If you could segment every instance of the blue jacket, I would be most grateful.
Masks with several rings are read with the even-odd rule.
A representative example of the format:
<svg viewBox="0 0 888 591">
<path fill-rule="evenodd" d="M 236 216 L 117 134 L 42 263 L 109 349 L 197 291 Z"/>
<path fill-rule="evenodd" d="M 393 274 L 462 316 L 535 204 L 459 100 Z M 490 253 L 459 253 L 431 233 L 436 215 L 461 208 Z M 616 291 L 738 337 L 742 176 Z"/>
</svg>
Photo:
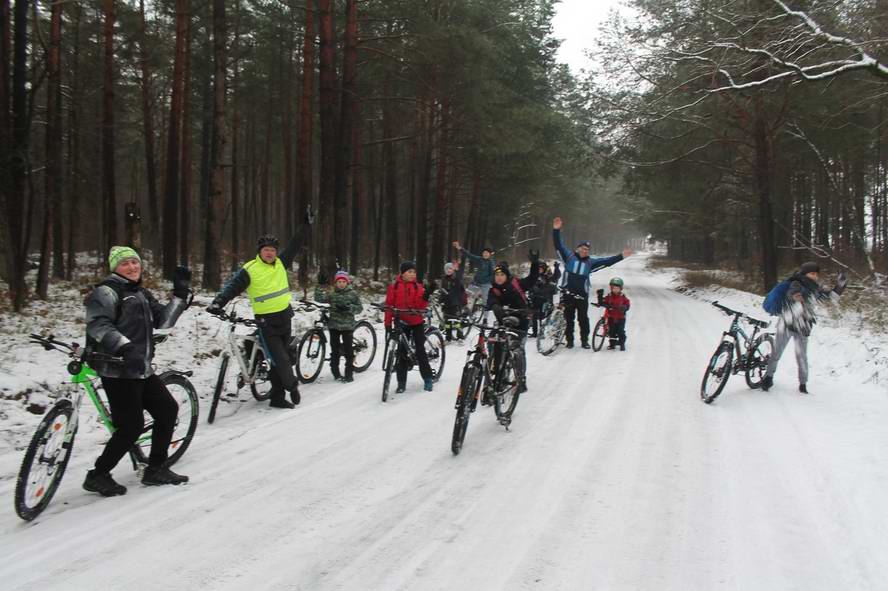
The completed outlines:
<svg viewBox="0 0 888 591">
<path fill-rule="evenodd" d="M 485 260 L 483 256 L 474 254 L 464 249 L 463 252 L 475 265 L 476 269 L 472 283 L 473 285 L 484 286 L 489 285 L 493 280 L 496 263 L 492 256 Z"/>
<path fill-rule="evenodd" d="M 562 243 L 560 230 L 553 229 L 553 238 L 555 248 L 565 263 L 561 286 L 578 295 L 588 296 L 590 285 L 590 274 L 599 270 L 613 265 L 623 260 L 622 254 L 603 258 L 581 257 L 576 253 L 568 250 Z"/>
</svg>

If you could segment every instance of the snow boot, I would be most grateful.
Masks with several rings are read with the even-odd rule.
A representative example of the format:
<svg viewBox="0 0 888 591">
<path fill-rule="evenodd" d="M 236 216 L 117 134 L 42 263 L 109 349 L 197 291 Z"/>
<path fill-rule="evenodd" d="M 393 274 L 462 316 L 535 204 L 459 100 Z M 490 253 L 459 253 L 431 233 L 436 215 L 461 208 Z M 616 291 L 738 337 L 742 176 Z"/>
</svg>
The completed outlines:
<svg viewBox="0 0 888 591">
<path fill-rule="evenodd" d="M 773 385 L 773 376 L 765 376 L 762 380 L 760 386 L 763 391 L 767 392 Z"/>
<path fill-rule="evenodd" d="M 331 372 L 335 380 L 340 381 L 342 380 L 342 376 L 340 372 L 339 361 L 339 356 L 333 357 L 331 355 L 330 366 Z"/>
<path fill-rule="evenodd" d="M 424 380 L 424 391 L 428 392 L 432 392 L 433 390 L 434 383 L 433 379 L 429 378 L 428 378 Z"/>
<path fill-rule="evenodd" d="M 574 345 L 573 341 L 569 340 L 568 340 L 565 345 L 565 348 L 567 349 L 571 349 L 575 346 Z"/>
<path fill-rule="evenodd" d="M 799 392 L 803 394 L 807 394 L 809 393 L 808 391 L 805 383 L 801 383 L 799 386 Z"/>
<path fill-rule="evenodd" d="M 298 387 L 298 385 L 294 385 L 293 389 L 290 392 L 290 399 L 294 405 L 299 405 L 301 401 L 301 396 Z"/>
<path fill-rule="evenodd" d="M 406 384 L 402 383 L 397 384 L 396 393 L 399 393 L 397 394 L 404 393 L 406 390 Z"/>
<path fill-rule="evenodd" d="M 517 389 L 516 390 L 516 394 L 521 394 L 525 392 L 527 392 L 528 389 L 526 383 L 526 378 L 523 377 L 518 379 Z"/>
<path fill-rule="evenodd" d="M 624 344 L 620 344 L 620 351 L 626 351 L 626 345 Z"/>
<path fill-rule="evenodd" d="M 127 491 L 126 487 L 119 484 L 114 480 L 109 472 L 99 472 L 94 469 L 88 471 L 82 487 L 87 491 L 99 493 L 101 495 L 106 497 L 124 495 Z"/>
<path fill-rule="evenodd" d="M 161 485 L 177 485 L 187 483 L 190 479 L 186 476 L 177 474 L 173 472 L 168 468 L 164 466 L 152 466 L 150 465 L 145 468 L 141 483 L 148 486 Z"/>
<path fill-rule="evenodd" d="M 609 349 L 607 350 L 613 350 L 616 348 L 616 344 L 614 342 L 610 342 L 607 348 Z"/>
<path fill-rule="evenodd" d="M 284 398 L 283 394 L 276 397 L 272 397 L 270 400 L 269 406 L 273 408 L 290 409 L 295 408 L 295 404 L 288 401 Z"/>
<path fill-rule="evenodd" d="M 583 342 L 582 341 L 581 346 L 583 349 L 589 349 L 591 348 L 589 343 L 587 342 Z"/>
<path fill-rule="evenodd" d="M 350 383 L 354 381 L 354 362 L 353 358 L 346 358 L 345 373 L 343 381 L 347 383 Z"/>
</svg>

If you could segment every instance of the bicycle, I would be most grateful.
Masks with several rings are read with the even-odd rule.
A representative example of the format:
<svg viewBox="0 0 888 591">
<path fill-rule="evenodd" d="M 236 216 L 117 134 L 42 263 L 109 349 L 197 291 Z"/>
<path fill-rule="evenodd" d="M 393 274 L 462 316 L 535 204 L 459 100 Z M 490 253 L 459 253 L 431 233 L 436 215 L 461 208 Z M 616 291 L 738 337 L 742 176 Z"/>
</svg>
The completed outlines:
<svg viewBox="0 0 888 591">
<path fill-rule="evenodd" d="M 423 315 L 428 318 L 430 314 L 429 310 L 406 309 L 394 308 L 379 304 L 372 304 L 376 308 L 382 310 L 390 310 L 395 316 L 392 329 L 388 331 L 383 359 L 383 366 L 384 376 L 382 392 L 382 402 L 388 402 L 391 377 L 396 368 L 399 345 L 407 354 L 407 367 L 408 371 L 417 365 L 416 350 L 412 340 L 406 334 L 400 319 L 400 315 Z M 446 356 L 444 339 L 440 330 L 426 323 L 425 334 L 425 349 L 432 372 L 432 380 L 437 382 L 443 371 Z"/>
<path fill-rule="evenodd" d="M 467 359 L 463 369 L 455 405 L 456 413 L 451 444 L 452 453 L 457 456 L 462 449 L 470 416 L 476 409 L 480 397 L 482 405 L 492 405 L 499 423 L 508 430 L 520 395 L 518 391 L 518 378 L 516 369 L 514 347 L 522 335 L 516 330 L 521 322 L 513 316 L 506 316 L 501 323 L 491 326 L 484 324 L 476 324 L 479 334 L 474 348 L 467 352 Z M 493 354 L 489 350 L 492 343 Z"/>
<path fill-rule="evenodd" d="M 567 325 L 564 315 L 564 299 L 569 297 L 585 302 L 584 298 L 560 286 L 561 297 L 558 304 L 548 303 L 544 307 L 544 320 L 539 325 L 536 344 L 538 352 L 544 356 L 548 356 L 556 352 L 558 348 L 564 341 Z"/>
<path fill-rule="evenodd" d="M 297 303 L 307 311 L 319 310 L 322 314 L 313 327 L 303 334 L 296 347 L 296 373 L 302 383 L 310 383 L 315 381 L 323 368 L 324 362 L 331 360 L 326 355 L 327 338 L 326 333 L 329 322 L 329 304 L 307 301 Z M 357 322 L 352 337 L 354 355 L 353 368 L 356 373 L 361 373 L 370 367 L 375 356 L 377 345 L 377 338 L 375 330 L 370 322 L 363 320 Z"/>
<path fill-rule="evenodd" d="M 31 521 L 46 509 L 58 489 L 72 454 L 79 423 L 79 409 L 85 393 L 91 400 L 104 427 L 112 434 L 114 429 L 109 408 L 99 393 L 103 388 L 97 374 L 89 365 L 90 361 L 122 363 L 122 358 L 96 353 L 75 343 L 65 343 L 57 340 L 51 335 L 47 337 L 31 334 L 30 341 L 34 344 L 39 344 L 46 350 L 56 350 L 66 355 L 70 360 L 67 367 L 71 383 L 80 386 L 72 392 L 63 394 L 43 416 L 29 443 L 18 473 L 14 495 L 15 511 L 22 520 Z M 193 372 L 168 369 L 158 376 L 176 400 L 179 408 L 166 466 L 170 466 L 180 459 L 188 448 L 196 430 L 199 406 L 196 391 L 188 379 Z M 152 435 L 153 421 L 146 411 L 146 421 L 142 434 L 129 453 L 135 471 L 148 464 Z M 155 335 L 154 343 L 159 344 L 166 340 L 166 335 Z"/>
<path fill-rule="evenodd" d="M 610 323 L 611 320 L 610 315 L 613 306 L 603 303 L 593 303 L 592 305 L 603 309 L 604 311 L 601 317 L 597 322 L 593 330 L 591 337 L 591 343 L 593 351 L 597 352 L 601 350 L 605 341 L 608 340 L 611 328 Z"/>
<path fill-rule="evenodd" d="M 744 371 L 747 385 L 752 389 L 760 387 L 771 355 L 774 349 L 773 335 L 766 333 L 759 334 L 760 330 L 766 328 L 769 323 L 755 319 L 741 312 L 729 309 L 716 301 L 711 304 L 733 318 L 729 330 L 724 332 L 722 340 L 708 363 L 701 385 L 701 398 L 705 404 L 711 404 L 722 392 L 730 376 Z M 754 327 L 751 335 L 747 335 L 741 325 L 741 320 L 745 320 Z M 745 345 L 745 353 L 741 347 Z M 712 384 L 709 378 L 714 378 Z M 710 390 L 710 384 L 714 389 Z M 734 360 L 735 351 L 737 356 Z"/>
<path fill-rule="evenodd" d="M 441 331 L 457 329 L 462 336 L 461 341 L 467 341 L 471 334 L 472 330 L 481 320 L 486 310 L 478 295 L 473 295 L 467 306 L 461 306 L 457 316 L 444 313 L 444 299 L 448 293 L 446 289 L 440 288 L 435 291 L 430 299 L 430 306 L 438 320 L 438 327 Z"/>
<path fill-rule="evenodd" d="M 227 349 L 222 352 L 216 381 L 213 392 L 210 409 L 207 420 L 211 425 L 214 421 L 225 384 L 228 366 L 233 353 L 240 369 L 236 383 L 237 389 L 234 396 L 246 385 L 250 386 L 251 393 L 256 401 L 266 401 L 271 393 L 271 373 L 273 369 L 268 359 L 267 353 L 261 343 L 258 329 L 247 335 L 239 335 L 234 332 L 238 324 L 253 328 L 257 326 L 256 320 L 239 317 L 232 311 L 228 314 L 223 313 L 216 315 L 220 320 L 229 322 Z"/>
</svg>

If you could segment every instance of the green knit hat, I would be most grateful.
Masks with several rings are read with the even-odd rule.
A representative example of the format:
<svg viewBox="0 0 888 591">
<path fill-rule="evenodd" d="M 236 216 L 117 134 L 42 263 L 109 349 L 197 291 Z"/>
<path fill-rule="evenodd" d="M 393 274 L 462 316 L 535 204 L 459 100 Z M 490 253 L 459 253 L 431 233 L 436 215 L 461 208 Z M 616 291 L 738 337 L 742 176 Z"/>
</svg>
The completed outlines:
<svg viewBox="0 0 888 591">
<path fill-rule="evenodd" d="M 141 259 L 136 250 L 128 246 L 113 246 L 110 251 L 108 260 L 110 269 L 113 273 L 119 264 L 126 259 L 133 258 L 137 259 L 141 264 Z"/>
</svg>

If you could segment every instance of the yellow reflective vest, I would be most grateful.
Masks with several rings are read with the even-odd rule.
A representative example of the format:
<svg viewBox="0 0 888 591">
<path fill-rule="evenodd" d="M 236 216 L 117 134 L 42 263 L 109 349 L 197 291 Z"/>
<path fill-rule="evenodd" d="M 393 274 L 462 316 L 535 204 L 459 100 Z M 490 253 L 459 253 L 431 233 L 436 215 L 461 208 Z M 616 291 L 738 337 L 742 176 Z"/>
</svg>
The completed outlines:
<svg viewBox="0 0 888 591">
<path fill-rule="evenodd" d="M 287 274 L 284 265 L 278 257 L 273 264 L 265 263 L 258 254 L 255 259 L 245 264 L 244 269 L 249 275 L 250 281 L 246 291 L 250 299 L 254 314 L 271 314 L 285 309 L 289 306 L 291 297 Z"/>
</svg>

